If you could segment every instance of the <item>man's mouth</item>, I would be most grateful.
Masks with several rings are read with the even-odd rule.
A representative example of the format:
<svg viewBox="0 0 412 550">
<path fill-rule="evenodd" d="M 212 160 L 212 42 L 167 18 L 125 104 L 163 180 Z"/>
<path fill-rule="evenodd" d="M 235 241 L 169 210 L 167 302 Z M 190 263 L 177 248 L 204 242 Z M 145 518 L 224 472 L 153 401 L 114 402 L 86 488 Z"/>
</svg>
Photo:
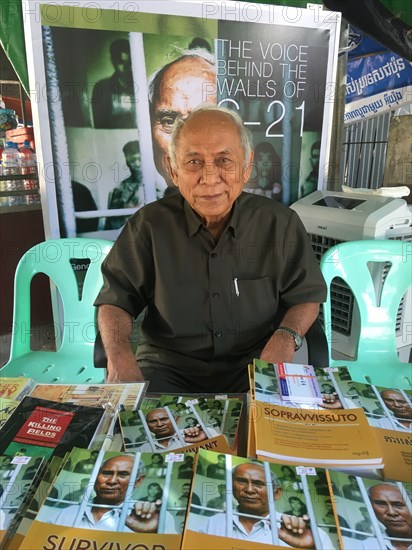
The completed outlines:
<svg viewBox="0 0 412 550">
<path fill-rule="evenodd" d="M 219 199 L 221 196 L 221 194 L 214 194 L 212 195 L 204 195 L 199 197 L 200 200 L 211 201 L 213 201 Z"/>
</svg>

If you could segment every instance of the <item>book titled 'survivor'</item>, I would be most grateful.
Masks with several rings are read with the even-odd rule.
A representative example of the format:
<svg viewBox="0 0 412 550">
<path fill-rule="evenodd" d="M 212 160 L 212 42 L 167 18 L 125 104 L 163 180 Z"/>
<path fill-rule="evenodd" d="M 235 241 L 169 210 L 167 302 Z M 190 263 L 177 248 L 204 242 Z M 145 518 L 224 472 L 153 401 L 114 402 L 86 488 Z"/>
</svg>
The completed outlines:
<svg viewBox="0 0 412 550">
<path fill-rule="evenodd" d="M 310 365 L 287 363 L 280 362 L 274 365 L 280 394 L 283 400 L 287 401 L 313 403 L 322 403 L 323 399 L 313 366 Z"/>
</svg>

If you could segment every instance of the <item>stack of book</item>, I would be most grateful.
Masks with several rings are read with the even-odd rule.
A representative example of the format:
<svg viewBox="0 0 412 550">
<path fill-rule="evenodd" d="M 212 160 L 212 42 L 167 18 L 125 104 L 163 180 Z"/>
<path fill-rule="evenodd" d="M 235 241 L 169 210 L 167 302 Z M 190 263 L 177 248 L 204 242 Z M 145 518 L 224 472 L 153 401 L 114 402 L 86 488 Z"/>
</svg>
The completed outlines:
<svg viewBox="0 0 412 550">
<path fill-rule="evenodd" d="M 319 550 L 345 550 L 407 548 L 411 542 L 412 517 L 410 499 L 411 483 L 387 482 L 363 476 L 355 476 L 341 471 L 319 467 L 298 466 L 227 455 L 221 459 L 221 466 L 224 472 L 220 477 L 216 474 L 216 453 L 200 450 L 198 456 L 197 466 L 193 481 L 188 515 L 183 536 L 182 550 L 234 549 L 251 550 L 291 547 L 296 548 L 315 548 Z M 398 507 L 395 513 L 386 510 L 392 506 Z"/>
<path fill-rule="evenodd" d="M 370 428 L 364 410 L 359 407 L 348 410 L 347 406 L 333 386 L 326 393 L 322 387 L 313 367 L 308 365 L 278 363 L 272 364 L 256 359 L 250 369 L 252 404 L 249 422 L 251 432 L 249 454 L 265 460 L 295 463 L 310 466 L 330 466 L 353 469 L 374 469 L 383 467 L 382 452 L 375 435 Z"/>
<path fill-rule="evenodd" d="M 317 369 L 308 365 L 272 364 L 256 359 L 250 367 L 250 395 L 148 394 L 147 384 L 45 385 L 26 379 L 0 379 L 0 395 L 5 404 L 0 431 L 0 550 L 135 550 L 180 550 L 305 548 L 346 550 L 408 548 L 412 543 L 412 492 L 411 451 L 412 393 L 354 382 L 346 369 Z"/>
</svg>

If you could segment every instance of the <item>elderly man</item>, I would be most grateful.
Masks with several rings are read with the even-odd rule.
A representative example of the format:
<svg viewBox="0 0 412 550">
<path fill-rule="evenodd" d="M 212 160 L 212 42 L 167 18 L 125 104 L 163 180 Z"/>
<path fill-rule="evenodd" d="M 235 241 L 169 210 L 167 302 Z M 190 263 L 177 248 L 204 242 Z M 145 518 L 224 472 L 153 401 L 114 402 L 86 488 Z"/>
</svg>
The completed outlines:
<svg viewBox="0 0 412 550">
<path fill-rule="evenodd" d="M 256 357 L 271 362 L 292 362 L 295 351 L 301 346 L 303 336 L 318 316 L 319 304 L 325 297 L 325 285 L 304 227 L 294 211 L 270 199 L 241 192 L 252 168 L 253 156 L 251 137 L 236 112 L 212 106 L 204 106 L 193 111 L 185 120 L 179 119 L 175 122 L 169 160 L 171 175 L 180 193 L 147 205 L 130 218 L 103 265 L 104 287 L 95 302 L 99 307 L 99 324 L 108 359 L 108 382 L 149 380 L 151 392 L 197 392 L 246 391 L 248 387 L 247 365 Z M 137 363 L 129 342 L 133 320 L 147 305 L 147 313 L 141 326 L 145 342 L 137 349 Z"/>
<path fill-rule="evenodd" d="M 173 180 L 170 174 L 167 158 L 169 153 L 173 124 L 177 118 L 186 118 L 194 108 L 204 103 L 216 104 L 216 77 L 215 60 L 212 54 L 202 49 L 186 50 L 178 59 L 169 63 L 156 72 L 149 80 L 149 99 L 154 160 L 157 170 L 164 180 L 168 187 L 166 193 L 171 190 L 176 190 Z"/>
<path fill-rule="evenodd" d="M 183 429 L 180 440 L 170 417 L 165 408 L 156 408 L 147 413 L 146 418 L 147 423 L 150 430 L 154 435 L 153 444 L 155 448 L 153 449 L 151 442 L 145 442 L 139 450 L 142 452 L 150 452 L 154 451 L 161 452 L 165 452 L 173 450 L 208 439 L 205 433 L 199 426 Z M 181 443 L 181 438 L 185 442 Z"/>
<path fill-rule="evenodd" d="M 233 513 L 232 538 L 269 544 L 273 544 L 272 529 L 274 529 L 270 522 L 269 507 L 269 502 L 274 500 L 269 498 L 268 485 L 263 466 L 258 463 L 251 462 L 238 465 L 232 470 L 233 496 L 238 504 L 237 510 Z M 309 518 L 306 514 L 301 517 L 292 515 L 276 513 L 278 545 L 288 547 L 310 549 L 315 548 L 315 544 L 312 531 L 308 524 Z M 222 512 L 211 516 L 200 529 L 201 533 L 219 536 L 226 536 L 226 513 Z M 333 545 L 327 534 L 323 530 L 318 529 L 322 550 L 333 550 Z M 272 480 L 273 496 L 275 501 L 282 498 L 282 487 L 273 473 Z"/>
<path fill-rule="evenodd" d="M 76 517 L 80 509 L 80 504 L 75 504 L 63 509 L 55 516 L 50 519 L 50 507 L 46 512 L 43 508 L 40 514 L 45 513 L 44 521 L 49 521 L 55 524 L 91 529 L 111 531 L 130 531 L 146 533 L 156 533 L 158 529 L 160 500 L 153 502 L 136 502 L 132 511 L 126 519 L 126 527 L 118 526 L 119 519 L 129 483 L 135 457 L 128 455 L 119 455 L 102 462 L 94 486 L 95 495 L 92 505 L 87 507 L 80 518 Z M 165 532 L 172 533 L 176 532 L 173 516 L 167 511 L 166 518 Z"/>
<path fill-rule="evenodd" d="M 385 530 L 383 535 L 385 539 L 384 543 L 380 542 L 377 537 L 370 537 L 360 542 L 360 546 L 356 547 L 368 550 L 410 550 L 412 542 L 412 516 L 410 507 L 406 504 L 405 499 L 397 485 L 386 483 L 382 483 L 370 487 L 368 491 L 370 501 L 377 520 L 382 524 Z M 352 547 L 348 544 L 348 548 L 352 548 L 354 543 L 351 540 Z"/>
<path fill-rule="evenodd" d="M 387 419 L 381 419 L 379 426 L 385 428 L 403 431 L 407 431 L 411 432 L 412 428 L 412 405 L 401 391 L 393 389 L 386 389 L 379 392 L 386 407 L 390 410 L 393 415 L 391 420 Z"/>
</svg>

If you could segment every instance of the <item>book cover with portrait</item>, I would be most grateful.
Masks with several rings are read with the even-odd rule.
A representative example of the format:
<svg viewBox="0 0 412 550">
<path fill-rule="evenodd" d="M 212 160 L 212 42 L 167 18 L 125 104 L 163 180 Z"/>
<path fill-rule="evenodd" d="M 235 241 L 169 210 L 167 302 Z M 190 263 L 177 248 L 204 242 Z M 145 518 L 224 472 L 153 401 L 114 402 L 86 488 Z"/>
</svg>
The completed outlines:
<svg viewBox="0 0 412 550">
<path fill-rule="evenodd" d="M 213 427 L 207 426 L 192 404 L 186 405 L 182 403 L 181 411 L 174 410 L 167 405 L 161 405 L 157 399 L 149 398 L 143 400 L 142 407 L 136 411 L 121 411 L 119 417 L 125 451 L 134 451 L 160 453 L 205 448 L 226 452 L 230 452 L 230 448 L 224 435 Z"/>
<path fill-rule="evenodd" d="M 172 453 L 153 460 L 152 454 L 108 452 L 103 450 L 98 452 L 75 448 L 71 452 L 51 486 L 49 492 L 20 548 L 28 550 L 40 544 L 68 548 L 81 539 L 92 541 L 99 546 L 117 544 L 126 547 L 137 543 L 150 547 L 160 545 L 169 550 L 177 550 L 180 546 L 190 493 L 192 474 L 180 477 L 181 466 L 185 463 L 185 455 Z"/>
<path fill-rule="evenodd" d="M 403 483 L 399 481 L 383 481 L 331 470 L 329 473 L 331 481 L 340 488 L 340 494 L 335 503 L 338 518 L 342 535 L 343 546 L 345 550 L 371 549 L 376 550 L 386 550 L 390 548 L 408 548 L 412 543 L 412 508 L 411 504 L 412 486 L 411 481 Z"/>
<path fill-rule="evenodd" d="M 192 495 L 199 497 L 199 503 L 192 497 L 182 545 L 182 550 L 225 549 L 240 548 L 245 549 L 293 547 L 298 548 L 315 548 L 319 550 L 340 549 L 339 534 L 333 510 L 333 494 L 327 471 L 322 468 L 305 467 L 277 464 L 201 450 L 198 454 L 197 467 L 193 482 Z M 293 527 L 298 526 L 299 533 Z"/>
<path fill-rule="evenodd" d="M 33 493 L 44 465 L 44 461 L 42 457 L 29 457 L 2 455 L 0 457 L 0 484 L 1 488 L 0 501 L 0 547 L 5 548 L 15 533 L 22 517 Z"/>
</svg>

